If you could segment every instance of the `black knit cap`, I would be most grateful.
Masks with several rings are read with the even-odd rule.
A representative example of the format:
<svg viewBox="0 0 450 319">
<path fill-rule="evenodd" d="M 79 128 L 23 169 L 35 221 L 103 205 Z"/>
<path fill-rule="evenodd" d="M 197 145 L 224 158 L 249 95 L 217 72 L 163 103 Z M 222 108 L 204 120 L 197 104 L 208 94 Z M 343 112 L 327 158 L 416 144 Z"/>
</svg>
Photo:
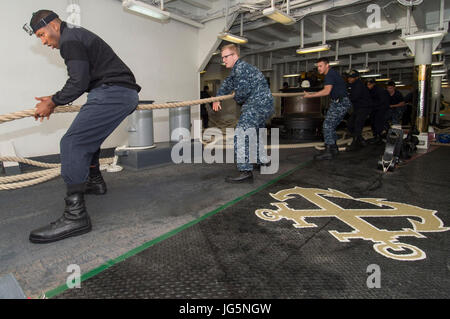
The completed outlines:
<svg viewBox="0 0 450 319">
<path fill-rule="evenodd" d="M 355 78 L 360 76 L 360 73 L 356 70 L 351 70 L 348 75 L 348 77 L 350 77 Z"/>
<path fill-rule="evenodd" d="M 50 10 L 40 10 L 38 11 L 33 13 L 32 17 L 30 21 L 30 25 L 34 33 L 41 28 L 46 26 L 47 25 L 52 21 L 57 18 L 58 18 L 58 15 L 54 12 Z"/>
</svg>

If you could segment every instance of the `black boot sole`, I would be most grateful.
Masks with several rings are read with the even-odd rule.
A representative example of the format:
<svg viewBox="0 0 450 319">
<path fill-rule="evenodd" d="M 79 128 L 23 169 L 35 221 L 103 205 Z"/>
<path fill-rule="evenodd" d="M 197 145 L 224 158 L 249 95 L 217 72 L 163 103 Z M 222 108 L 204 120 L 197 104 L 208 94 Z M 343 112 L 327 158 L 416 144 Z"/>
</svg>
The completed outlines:
<svg viewBox="0 0 450 319">
<path fill-rule="evenodd" d="M 106 191 L 90 190 L 86 190 L 84 194 L 91 195 L 104 195 L 108 192 L 105 190 Z"/>
<path fill-rule="evenodd" d="M 314 160 L 318 161 L 327 160 L 332 160 L 336 158 L 337 156 L 337 154 L 335 155 L 323 157 L 320 156 L 322 155 L 318 155 L 314 156 Z"/>
<path fill-rule="evenodd" d="M 87 226 L 82 228 L 76 229 L 70 232 L 60 235 L 61 236 L 46 239 L 40 238 L 35 238 L 29 237 L 29 241 L 32 243 L 36 243 L 41 244 L 55 242 L 70 237 L 78 236 L 89 232 L 92 230 L 92 225 L 90 224 Z"/>
<path fill-rule="evenodd" d="M 252 178 L 246 178 L 248 179 L 239 180 L 225 179 L 225 182 L 233 184 L 246 183 L 250 183 L 251 185 L 254 181 L 254 179 Z"/>
</svg>

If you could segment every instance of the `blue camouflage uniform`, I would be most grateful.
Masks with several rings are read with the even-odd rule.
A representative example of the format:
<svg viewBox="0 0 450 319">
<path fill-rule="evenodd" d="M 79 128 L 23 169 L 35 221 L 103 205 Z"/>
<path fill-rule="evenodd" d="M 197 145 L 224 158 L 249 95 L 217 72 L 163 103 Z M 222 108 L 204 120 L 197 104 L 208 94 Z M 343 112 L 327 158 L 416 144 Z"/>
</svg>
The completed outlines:
<svg viewBox="0 0 450 319">
<path fill-rule="evenodd" d="M 240 129 L 245 131 L 251 128 L 255 129 L 258 135 L 258 128 L 264 128 L 267 120 L 274 112 L 274 106 L 273 97 L 267 82 L 264 76 L 256 67 L 238 59 L 231 70 L 230 75 L 226 78 L 217 92 L 217 96 L 227 95 L 234 91 L 235 95 L 234 99 L 238 104 L 242 105 L 240 118 L 237 124 L 234 139 L 234 148 L 235 156 L 238 160 L 237 167 L 239 171 L 251 171 L 253 167 L 249 160 L 249 147 L 248 138 L 246 138 L 245 147 L 238 147 L 237 140 Z M 257 154 L 257 164 L 261 163 L 259 156 Z M 256 148 L 259 150 L 259 143 Z M 238 159 L 244 159 L 242 162 Z"/>
<path fill-rule="evenodd" d="M 389 118 L 393 124 L 401 125 L 402 124 L 402 120 L 403 114 L 406 108 L 406 106 L 402 106 L 402 107 L 389 108 Z M 396 89 L 393 95 L 389 95 L 390 105 L 395 105 L 401 103 L 399 102 L 404 102 L 404 98 L 402 94 L 397 90 Z"/>
<path fill-rule="evenodd" d="M 331 99 L 330 105 L 328 110 L 324 121 L 323 126 L 324 143 L 327 145 L 332 145 L 336 144 L 337 138 L 336 129 L 345 116 L 348 111 L 351 107 L 351 102 L 347 94 L 347 87 L 345 82 L 342 78 L 334 69 L 330 69 L 326 75 L 324 81 L 324 85 L 333 85 L 330 95 Z"/>
</svg>

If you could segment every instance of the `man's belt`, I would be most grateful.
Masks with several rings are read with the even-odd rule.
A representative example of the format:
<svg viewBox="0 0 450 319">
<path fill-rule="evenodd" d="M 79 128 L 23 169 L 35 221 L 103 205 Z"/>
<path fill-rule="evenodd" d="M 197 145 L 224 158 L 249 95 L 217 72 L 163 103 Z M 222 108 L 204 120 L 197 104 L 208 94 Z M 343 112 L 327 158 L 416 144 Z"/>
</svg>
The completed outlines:
<svg viewBox="0 0 450 319">
<path fill-rule="evenodd" d="M 349 97 L 347 96 L 341 96 L 339 97 L 334 99 L 332 98 L 331 100 L 336 103 L 338 103 L 342 102 L 343 99 Z"/>
</svg>

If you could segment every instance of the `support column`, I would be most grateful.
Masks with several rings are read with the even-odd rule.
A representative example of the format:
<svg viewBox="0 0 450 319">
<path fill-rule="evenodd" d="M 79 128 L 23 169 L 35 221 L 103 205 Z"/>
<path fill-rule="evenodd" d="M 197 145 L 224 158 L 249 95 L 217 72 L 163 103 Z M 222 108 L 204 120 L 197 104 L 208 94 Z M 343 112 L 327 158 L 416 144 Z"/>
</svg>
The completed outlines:
<svg viewBox="0 0 450 319">
<path fill-rule="evenodd" d="M 416 117 L 415 121 L 417 130 L 421 133 L 428 133 L 428 128 L 429 120 L 431 89 L 431 67 L 433 44 L 432 39 L 419 39 L 415 41 L 415 66 L 414 79 L 415 101 L 414 105 L 417 105 L 417 109 L 415 113 Z"/>
<path fill-rule="evenodd" d="M 431 107 L 430 120 L 430 124 L 439 124 L 439 120 L 440 116 L 439 115 L 440 111 L 441 99 L 441 91 L 442 77 L 438 76 L 439 77 L 432 77 L 432 92 Z"/>
</svg>

